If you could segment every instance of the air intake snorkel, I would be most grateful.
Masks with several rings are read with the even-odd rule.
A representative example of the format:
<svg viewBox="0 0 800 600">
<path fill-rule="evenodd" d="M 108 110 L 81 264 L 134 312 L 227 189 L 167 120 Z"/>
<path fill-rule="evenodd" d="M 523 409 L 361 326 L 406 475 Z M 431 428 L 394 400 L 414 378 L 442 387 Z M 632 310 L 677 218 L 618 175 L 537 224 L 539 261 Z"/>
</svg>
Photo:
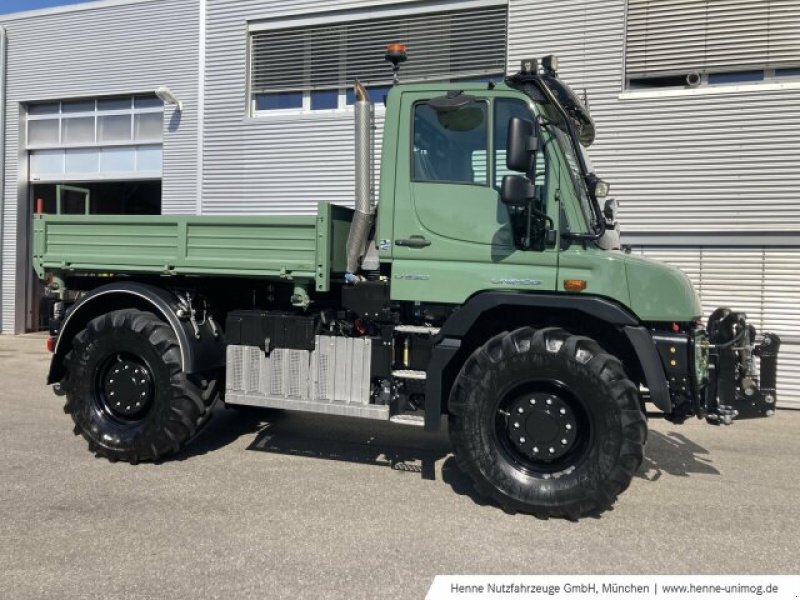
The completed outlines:
<svg viewBox="0 0 800 600">
<path fill-rule="evenodd" d="M 593 142 L 595 137 L 594 123 L 588 111 L 569 88 L 557 78 L 558 61 L 554 56 L 547 56 L 542 61 L 544 73 L 538 74 L 538 60 L 534 59 L 523 60 L 520 72 L 505 79 L 509 86 L 519 90 L 536 101 L 546 101 L 554 107 L 562 118 L 584 182 L 591 191 L 591 206 L 595 221 L 593 225 L 595 233 L 588 234 L 568 233 L 568 239 L 578 241 L 596 241 L 603 237 L 606 231 L 606 221 L 594 192 L 591 179 L 597 177 L 588 170 L 581 146 L 582 143 L 587 146 Z M 581 135 L 579 137 L 575 129 L 575 124 L 580 124 Z"/>
</svg>

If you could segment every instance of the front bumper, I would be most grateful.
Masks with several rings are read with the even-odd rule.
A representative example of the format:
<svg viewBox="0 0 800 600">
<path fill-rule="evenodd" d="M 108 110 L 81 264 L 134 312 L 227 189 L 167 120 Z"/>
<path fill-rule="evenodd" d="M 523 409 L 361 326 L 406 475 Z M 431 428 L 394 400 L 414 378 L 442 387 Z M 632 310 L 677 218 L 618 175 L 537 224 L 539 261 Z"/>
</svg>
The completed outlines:
<svg viewBox="0 0 800 600">
<path fill-rule="evenodd" d="M 759 337 L 753 326 L 747 323 L 745 314 L 722 308 L 712 314 L 707 323 L 708 338 L 707 342 L 709 365 L 708 382 L 700 395 L 703 405 L 698 414 L 713 424 L 729 424 L 735 419 L 747 419 L 773 416 L 777 402 L 777 360 L 781 342 L 779 337 L 772 333 L 762 333 Z M 760 363 L 756 371 L 756 358 Z"/>
</svg>

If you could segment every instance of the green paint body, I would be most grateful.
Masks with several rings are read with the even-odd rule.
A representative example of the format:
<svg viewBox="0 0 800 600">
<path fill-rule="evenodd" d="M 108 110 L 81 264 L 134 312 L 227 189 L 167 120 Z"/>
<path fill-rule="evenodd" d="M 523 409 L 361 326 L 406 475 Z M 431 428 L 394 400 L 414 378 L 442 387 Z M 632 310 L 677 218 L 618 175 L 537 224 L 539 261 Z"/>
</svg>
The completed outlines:
<svg viewBox="0 0 800 600">
<path fill-rule="evenodd" d="M 462 304 L 480 291 L 499 290 L 562 293 L 564 279 L 585 279 L 585 293 L 609 298 L 627 307 L 643 321 L 693 321 L 701 316 L 701 303 L 684 273 L 665 264 L 615 251 L 604 251 L 592 245 L 560 244 L 540 251 L 516 249 L 512 239 L 510 214 L 493 185 L 412 182 L 412 111 L 415 103 L 458 89 L 485 100 L 489 108 L 497 98 L 514 98 L 537 110 L 525 95 L 502 84 L 489 91 L 486 85 L 421 84 L 397 86 L 388 96 L 383 143 L 376 238 L 382 263 L 391 264 L 391 296 L 393 300 Z M 41 279 L 48 273 L 141 273 L 171 275 L 226 276 L 289 280 L 311 284 L 318 293 L 330 290 L 332 278 L 341 277 L 345 271 L 347 238 L 352 210 L 321 202 L 316 217 L 262 216 L 36 216 L 34 220 L 34 268 Z M 557 225 L 564 216 L 573 230 L 588 228 L 579 198 L 570 183 L 565 159 L 547 133 L 542 142 L 548 149 L 546 201 L 548 214 Z M 431 244 L 420 248 L 397 246 L 395 241 L 423 237 Z M 487 160 L 487 181 L 498 178 L 491 160 Z M 488 129 L 490 152 L 494 142 L 492 122 Z"/>
</svg>

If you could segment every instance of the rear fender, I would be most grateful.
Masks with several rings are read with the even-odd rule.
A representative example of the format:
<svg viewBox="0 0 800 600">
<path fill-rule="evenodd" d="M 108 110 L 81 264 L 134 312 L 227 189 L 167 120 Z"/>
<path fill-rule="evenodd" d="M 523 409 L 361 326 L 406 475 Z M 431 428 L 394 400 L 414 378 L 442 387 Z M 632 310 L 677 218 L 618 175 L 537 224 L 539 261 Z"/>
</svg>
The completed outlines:
<svg viewBox="0 0 800 600">
<path fill-rule="evenodd" d="M 175 333 L 180 349 L 183 370 L 188 374 L 196 374 L 225 367 L 225 345 L 220 331 L 214 329 L 208 321 L 198 326 L 198 334 L 188 319 L 182 319 L 177 315 L 181 302 L 175 293 L 153 285 L 133 282 L 124 282 L 102 286 L 85 295 L 69 309 L 59 330 L 47 381 L 48 385 L 60 382 L 66 374 L 64 359 L 72 347 L 72 340 L 94 318 L 112 311 L 133 308 L 152 312 L 165 321 Z"/>
</svg>

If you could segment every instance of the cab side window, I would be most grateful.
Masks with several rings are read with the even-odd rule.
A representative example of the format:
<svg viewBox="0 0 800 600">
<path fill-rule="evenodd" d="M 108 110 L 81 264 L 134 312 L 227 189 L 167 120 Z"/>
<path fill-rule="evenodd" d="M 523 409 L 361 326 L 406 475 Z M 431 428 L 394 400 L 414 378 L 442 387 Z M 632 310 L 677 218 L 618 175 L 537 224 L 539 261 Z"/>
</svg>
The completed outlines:
<svg viewBox="0 0 800 600">
<path fill-rule="evenodd" d="M 416 182 L 432 182 L 488 185 L 488 175 L 486 165 L 486 158 L 488 154 L 488 134 L 487 103 L 482 101 L 476 101 L 456 110 L 438 111 L 426 103 L 418 103 L 414 108 L 412 180 Z"/>
</svg>

